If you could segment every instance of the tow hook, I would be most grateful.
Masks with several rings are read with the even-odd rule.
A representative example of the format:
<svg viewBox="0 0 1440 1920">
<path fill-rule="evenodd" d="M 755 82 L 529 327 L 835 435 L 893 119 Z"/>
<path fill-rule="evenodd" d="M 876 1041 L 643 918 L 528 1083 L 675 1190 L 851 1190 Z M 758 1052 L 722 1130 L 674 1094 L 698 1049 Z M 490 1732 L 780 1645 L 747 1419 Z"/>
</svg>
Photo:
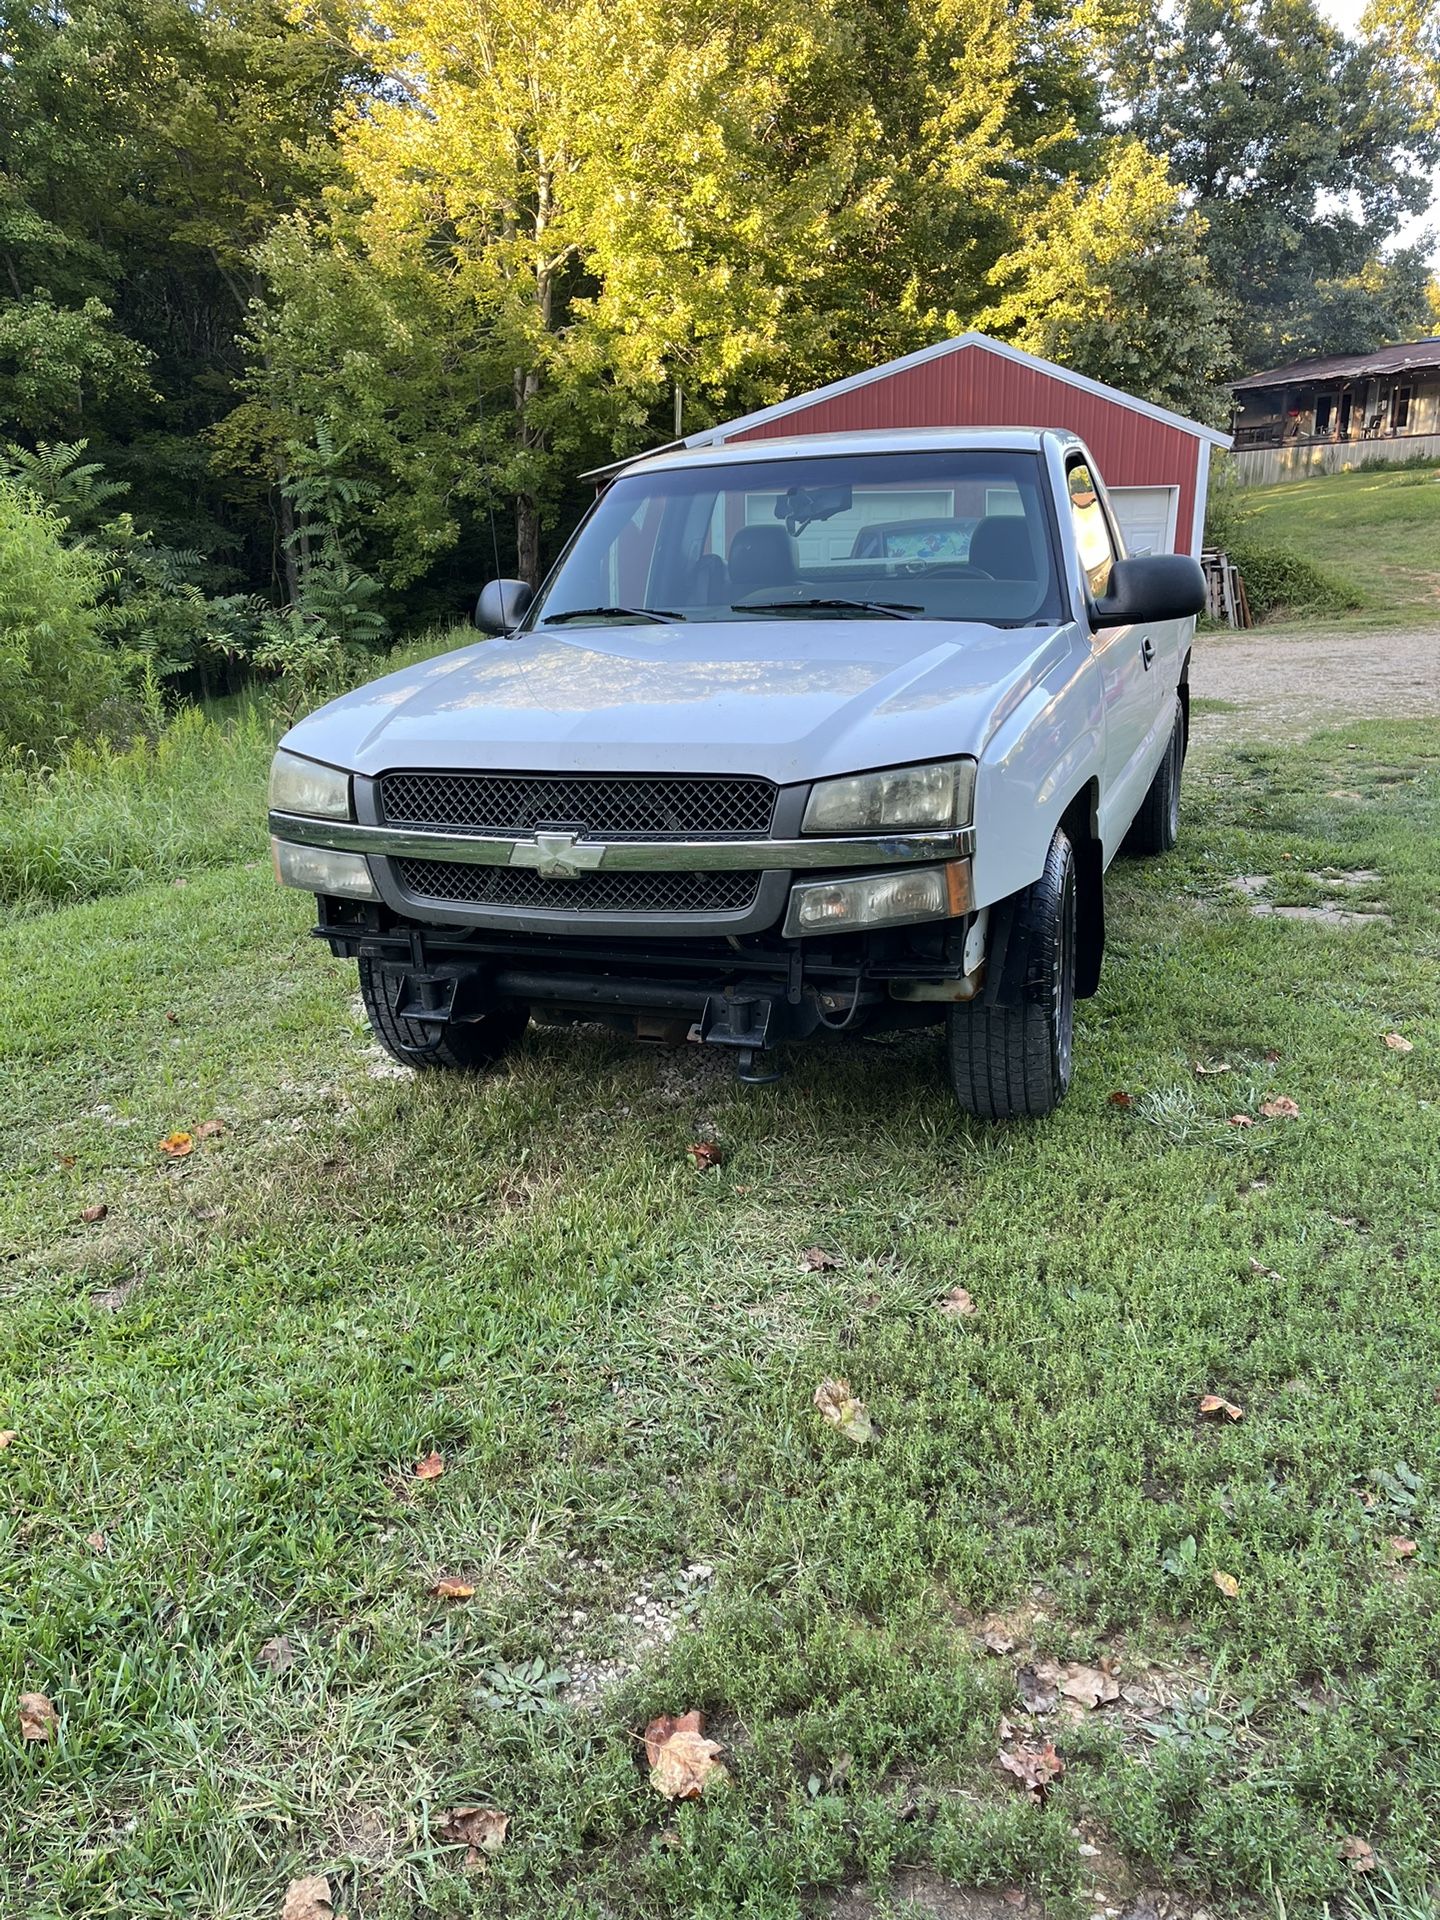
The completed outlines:
<svg viewBox="0 0 1440 1920">
<path fill-rule="evenodd" d="M 730 994 L 712 994 L 708 998 L 693 1036 L 703 1043 L 733 1048 L 737 1054 L 737 1078 L 746 1085 L 770 1085 L 780 1078 L 782 1069 L 773 1057 L 765 1058 L 776 1008 L 772 998 Z"/>
<path fill-rule="evenodd" d="M 748 1048 L 739 1050 L 736 1062 L 736 1078 L 740 1083 L 751 1086 L 761 1086 L 774 1084 L 782 1078 L 783 1069 L 776 1054 L 765 1055 Z"/>
</svg>

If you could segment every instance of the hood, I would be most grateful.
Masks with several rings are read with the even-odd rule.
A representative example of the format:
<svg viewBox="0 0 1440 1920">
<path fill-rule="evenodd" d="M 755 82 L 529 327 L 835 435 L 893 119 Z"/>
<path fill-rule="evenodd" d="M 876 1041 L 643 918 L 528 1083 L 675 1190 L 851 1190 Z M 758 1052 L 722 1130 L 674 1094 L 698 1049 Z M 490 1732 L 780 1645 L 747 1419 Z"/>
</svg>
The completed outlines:
<svg viewBox="0 0 1440 1920">
<path fill-rule="evenodd" d="M 394 768 L 461 767 L 598 772 L 754 772 L 782 784 L 907 761 L 979 753 L 995 728 L 1069 650 L 1071 628 L 1000 629 L 952 622 L 845 618 L 670 625 L 614 625 L 488 640 L 397 672 L 338 698 L 293 728 L 284 743 L 296 752 L 370 776 Z"/>
</svg>

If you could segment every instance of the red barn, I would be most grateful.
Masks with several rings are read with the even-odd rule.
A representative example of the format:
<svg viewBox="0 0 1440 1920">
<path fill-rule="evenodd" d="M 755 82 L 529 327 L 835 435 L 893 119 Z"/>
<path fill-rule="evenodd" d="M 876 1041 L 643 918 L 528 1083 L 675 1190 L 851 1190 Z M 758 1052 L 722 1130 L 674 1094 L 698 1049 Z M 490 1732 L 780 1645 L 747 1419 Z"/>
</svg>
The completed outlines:
<svg viewBox="0 0 1440 1920">
<path fill-rule="evenodd" d="M 1077 433 L 1090 449 L 1107 484 L 1131 552 L 1189 552 L 1200 555 L 1211 447 L 1229 448 L 1231 436 L 973 331 L 684 439 L 689 446 L 799 434 L 894 428 L 1017 426 L 1063 428 Z"/>
</svg>

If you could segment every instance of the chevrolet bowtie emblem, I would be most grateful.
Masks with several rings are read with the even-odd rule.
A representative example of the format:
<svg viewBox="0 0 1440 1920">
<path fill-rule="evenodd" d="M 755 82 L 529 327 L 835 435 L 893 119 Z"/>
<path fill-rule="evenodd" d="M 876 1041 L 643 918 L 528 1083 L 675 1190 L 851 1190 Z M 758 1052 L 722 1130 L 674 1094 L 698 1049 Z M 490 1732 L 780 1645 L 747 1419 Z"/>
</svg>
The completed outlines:
<svg viewBox="0 0 1440 1920">
<path fill-rule="evenodd" d="M 512 849 L 509 865 L 530 868 L 546 878 L 573 878 L 585 872 L 597 870 L 603 863 L 606 848 L 600 843 L 584 842 L 573 832 L 536 832 L 533 842 L 520 841 Z"/>
</svg>

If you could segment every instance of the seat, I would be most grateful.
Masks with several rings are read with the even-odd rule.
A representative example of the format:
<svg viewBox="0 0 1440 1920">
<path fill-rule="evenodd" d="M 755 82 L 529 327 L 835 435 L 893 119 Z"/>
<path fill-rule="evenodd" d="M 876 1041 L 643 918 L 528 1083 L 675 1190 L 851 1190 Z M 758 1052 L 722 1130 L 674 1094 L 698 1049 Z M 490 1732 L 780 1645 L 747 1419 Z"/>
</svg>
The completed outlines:
<svg viewBox="0 0 1440 1920">
<path fill-rule="evenodd" d="M 722 605 L 728 598 L 728 582 L 726 565 L 718 554 L 708 552 L 701 555 L 695 567 L 693 589 L 696 604 L 711 607 Z"/>
<path fill-rule="evenodd" d="M 1027 523 L 1023 517 L 1006 515 L 988 515 L 980 520 L 972 535 L 967 565 L 998 579 L 1013 580 L 1033 580 L 1035 576 L 1035 561 Z"/>
<path fill-rule="evenodd" d="M 738 599 L 764 590 L 781 590 L 796 586 L 799 577 L 793 540 L 782 526 L 760 525 L 740 528 L 731 541 L 728 560 L 730 588 Z"/>
</svg>

